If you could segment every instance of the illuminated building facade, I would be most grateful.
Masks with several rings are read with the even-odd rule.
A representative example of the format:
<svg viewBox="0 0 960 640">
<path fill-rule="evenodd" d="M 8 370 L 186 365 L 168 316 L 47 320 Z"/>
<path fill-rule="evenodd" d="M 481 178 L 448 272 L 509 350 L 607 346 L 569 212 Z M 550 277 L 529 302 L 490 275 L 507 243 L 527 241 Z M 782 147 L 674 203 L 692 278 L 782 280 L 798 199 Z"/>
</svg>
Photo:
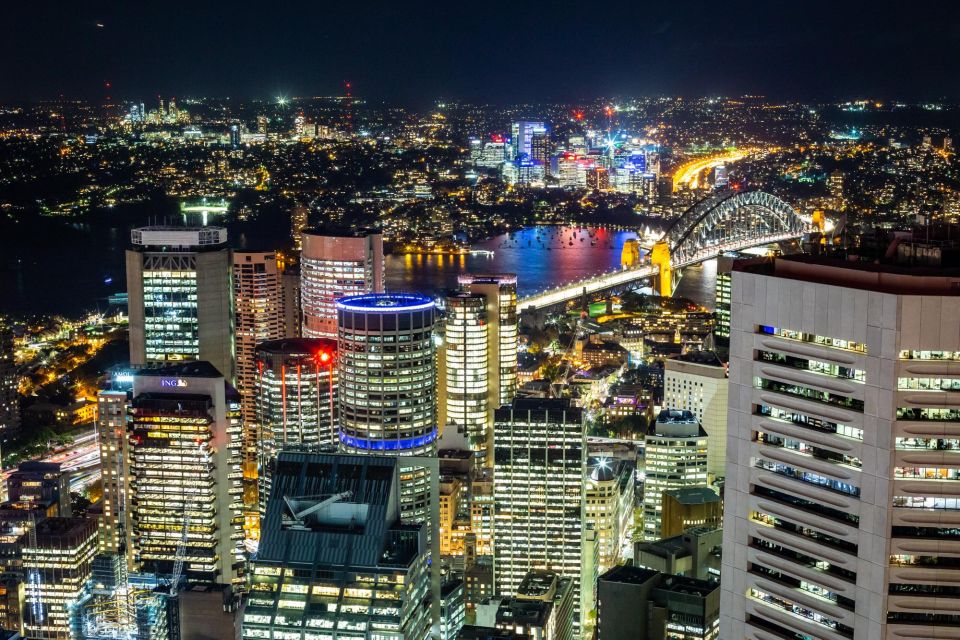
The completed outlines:
<svg viewBox="0 0 960 640">
<path fill-rule="evenodd" d="M 493 416 L 496 409 L 513 401 L 517 385 L 517 342 L 518 328 L 516 278 L 515 274 L 464 274 L 457 278 L 463 293 L 449 298 L 446 331 L 444 378 L 442 382 L 442 419 L 445 425 L 454 425 L 468 437 L 471 447 L 487 466 L 492 465 L 493 441 Z"/>
<path fill-rule="evenodd" d="M 413 294 L 369 294 L 342 298 L 337 303 L 340 443 L 341 450 L 348 453 L 397 455 L 402 456 L 434 456 L 437 437 L 435 347 L 433 336 L 436 312 L 435 304 L 429 297 Z M 429 517 L 429 474 L 425 468 L 419 466 L 401 467 L 402 488 L 401 513 L 406 520 L 422 522 Z"/>
<path fill-rule="evenodd" d="M 18 387 L 20 378 L 16 368 L 13 335 L 12 331 L 0 326 L 0 443 L 5 443 L 15 438 L 19 435 L 21 420 Z"/>
<path fill-rule="evenodd" d="M 239 395 L 210 363 L 196 362 L 142 371 L 135 375 L 129 432 L 129 521 L 127 546 L 131 567 L 162 574 L 172 573 L 179 544 L 184 541 L 183 572 L 190 582 L 229 585 L 238 578 L 239 550 L 243 535 L 243 488 L 240 405 Z"/>
<path fill-rule="evenodd" d="M 804 256 L 738 263 L 734 269 L 728 452 L 724 518 L 721 638 L 800 637 L 864 640 L 875 638 L 923 639 L 955 636 L 960 620 L 955 582 L 960 526 L 960 335 L 960 269 L 943 239 L 933 245 L 944 256 L 941 264 L 918 265 L 914 256 L 931 248 L 922 230 L 914 239 L 900 237 L 895 252 L 864 262 Z"/>
<path fill-rule="evenodd" d="M 628 542 L 627 535 L 633 518 L 634 488 L 634 475 L 635 469 L 632 464 L 606 456 L 598 455 L 589 459 L 584 491 L 585 499 L 585 522 L 591 525 L 597 534 L 599 550 L 599 571 L 603 571 L 617 564 L 620 558 L 622 546 Z"/>
<path fill-rule="evenodd" d="M 123 545 L 127 523 L 125 519 L 128 491 L 126 461 L 129 456 L 127 434 L 127 416 L 129 405 L 129 394 L 125 391 L 103 390 L 98 393 L 98 415 L 96 424 L 97 438 L 99 444 L 102 487 L 102 515 L 100 521 L 100 553 L 120 554 Z"/>
<path fill-rule="evenodd" d="M 584 566 L 584 531 L 583 504 L 586 463 L 585 434 L 581 409 L 571 406 L 568 400 L 517 398 L 512 405 L 496 410 L 494 436 L 494 489 L 495 507 L 494 532 L 495 576 L 497 593 L 504 596 L 513 596 L 530 569 L 547 569 L 573 579 L 577 634 L 583 600 L 582 588 L 592 591 L 592 581 L 580 579 Z"/>
<path fill-rule="evenodd" d="M 37 522 L 35 532 L 23 536 L 20 541 L 26 585 L 23 624 L 25 637 L 47 640 L 69 640 L 74 638 L 71 627 L 72 608 L 79 603 L 92 570 L 93 557 L 97 552 L 97 524 L 95 519 L 67 517 L 53 517 Z"/>
<path fill-rule="evenodd" d="M 725 476 L 726 454 L 728 390 L 727 368 L 714 351 L 690 351 L 664 361 L 664 406 L 692 412 L 700 422 L 708 437 L 708 473 L 710 481 Z"/>
<path fill-rule="evenodd" d="M 365 233 L 353 235 L 328 235 L 321 232 L 308 230 L 302 233 L 302 246 L 300 268 L 301 305 L 303 316 L 303 337 L 316 338 L 335 338 L 337 334 L 337 316 L 335 302 L 341 297 L 371 293 L 383 292 L 384 264 L 383 241 L 381 234 Z"/>
<path fill-rule="evenodd" d="M 291 338 L 262 343 L 257 347 L 256 356 L 257 378 L 255 388 L 256 427 L 255 450 L 257 462 L 259 505 L 261 519 L 265 514 L 272 473 L 278 452 L 288 446 L 316 450 L 322 446 L 336 447 L 339 441 L 337 423 L 336 341 L 327 339 Z"/>
<path fill-rule="evenodd" d="M 694 414 L 689 411 L 670 409 L 663 409 L 645 434 L 645 476 L 643 502 L 643 523 L 642 536 L 644 540 L 656 540 L 662 537 L 661 530 L 662 496 L 664 491 L 691 486 L 702 486 L 707 484 L 707 435 Z"/>
<path fill-rule="evenodd" d="M 280 452 L 258 552 L 251 568 L 250 590 L 241 622 L 242 639 L 299 638 L 306 640 L 426 640 L 436 620 L 431 607 L 432 581 L 426 525 L 401 524 L 397 472 L 398 460 L 392 457 Z M 313 508 L 311 514 L 298 515 Z"/>
<path fill-rule="evenodd" d="M 547 132 L 547 128 L 543 122 L 527 121 L 518 121 L 511 124 L 511 155 L 510 160 L 515 160 L 521 158 L 533 159 L 533 143 L 535 135 L 546 136 Z"/>
<path fill-rule="evenodd" d="M 236 388 L 241 397 L 241 412 L 243 423 L 243 452 L 245 485 L 244 500 L 250 508 L 254 505 L 256 471 L 257 467 L 257 428 L 256 411 L 258 365 L 256 361 L 257 345 L 284 337 L 284 301 L 281 272 L 276 253 L 272 252 L 233 252 L 233 278 L 236 336 Z"/>
<path fill-rule="evenodd" d="M 731 275 L 734 258 L 730 256 L 718 256 L 717 261 L 715 295 L 715 311 L 717 319 L 715 333 L 717 337 L 730 338 L 731 283 Z"/>
<path fill-rule="evenodd" d="M 131 230 L 132 248 L 126 252 L 126 265 L 129 308 L 130 361 L 133 366 L 191 360 L 207 360 L 231 382 L 234 377 L 234 320 L 231 277 L 232 264 L 226 229 L 217 227 L 144 227 Z"/>
</svg>

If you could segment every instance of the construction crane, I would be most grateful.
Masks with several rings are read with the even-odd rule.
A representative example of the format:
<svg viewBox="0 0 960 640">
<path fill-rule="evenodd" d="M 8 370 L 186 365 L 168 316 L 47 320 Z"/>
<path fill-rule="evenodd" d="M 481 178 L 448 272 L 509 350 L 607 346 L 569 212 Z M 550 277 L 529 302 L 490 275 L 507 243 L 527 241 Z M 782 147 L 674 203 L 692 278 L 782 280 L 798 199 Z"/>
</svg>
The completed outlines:
<svg viewBox="0 0 960 640">
<path fill-rule="evenodd" d="M 174 565 L 171 580 L 169 594 L 172 597 L 176 596 L 180 580 L 182 576 L 190 519 L 190 517 L 186 510 L 185 504 L 184 513 L 184 521 L 180 537 L 176 551 Z"/>
<path fill-rule="evenodd" d="M 326 507 L 334 503 L 352 496 L 352 491 L 345 491 L 343 492 L 330 495 L 323 494 L 311 496 L 302 496 L 294 497 L 282 496 L 290 512 L 291 518 L 284 518 L 283 524 L 291 529 L 300 530 L 309 530 L 309 527 L 304 520 L 309 516 Z M 309 506 L 302 511 L 297 511 L 300 507 L 299 502 L 321 498 L 321 500 Z"/>
</svg>

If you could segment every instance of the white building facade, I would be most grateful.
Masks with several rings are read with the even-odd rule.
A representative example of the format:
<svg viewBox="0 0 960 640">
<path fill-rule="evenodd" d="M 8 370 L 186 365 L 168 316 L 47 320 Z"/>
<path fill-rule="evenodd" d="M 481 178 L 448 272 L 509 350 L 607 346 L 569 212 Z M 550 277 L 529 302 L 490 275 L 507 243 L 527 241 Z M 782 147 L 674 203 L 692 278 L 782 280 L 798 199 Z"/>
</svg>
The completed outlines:
<svg viewBox="0 0 960 640">
<path fill-rule="evenodd" d="M 730 458 L 726 477 L 720 638 L 810 637 L 826 640 L 900 638 L 960 638 L 960 321 L 960 275 L 933 269 L 913 270 L 799 259 L 781 259 L 737 266 L 733 272 L 728 449 Z"/>
</svg>

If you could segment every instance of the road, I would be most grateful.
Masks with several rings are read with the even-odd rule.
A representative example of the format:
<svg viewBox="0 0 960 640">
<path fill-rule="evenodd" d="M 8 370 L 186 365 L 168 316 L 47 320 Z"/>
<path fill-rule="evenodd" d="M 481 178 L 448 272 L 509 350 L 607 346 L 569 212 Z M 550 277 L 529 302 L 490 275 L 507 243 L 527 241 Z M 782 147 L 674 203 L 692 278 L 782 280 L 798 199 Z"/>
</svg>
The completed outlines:
<svg viewBox="0 0 960 640">
<path fill-rule="evenodd" d="M 100 477 L 100 455 L 95 429 L 91 430 L 76 437 L 71 445 L 59 448 L 40 460 L 42 462 L 52 462 L 61 464 L 62 471 L 71 473 L 71 491 L 82 491 L 97 481 Z M 3 479 L 5 483 L 10 474 L 14 469 L 3 470 Z"/>
</svg>

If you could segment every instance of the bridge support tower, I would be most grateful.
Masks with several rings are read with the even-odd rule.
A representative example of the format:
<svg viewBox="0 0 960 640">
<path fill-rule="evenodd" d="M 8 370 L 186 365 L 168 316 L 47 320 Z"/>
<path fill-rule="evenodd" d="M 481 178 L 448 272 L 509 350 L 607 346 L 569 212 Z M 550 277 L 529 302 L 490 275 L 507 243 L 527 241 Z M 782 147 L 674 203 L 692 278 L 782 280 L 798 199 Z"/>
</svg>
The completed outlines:
<svg viewBox="0 0 960 640">
<path fill-rule="evenodd" d="M 662 297 L 671 297 L 673 292 L 673 279 L 669 243 L 665 240 L 660 240 L 653 246 L 651 254 L 651 264 L 660 268 L 657 278 L 657 287 L 659 292 Z"/>
</svg>

